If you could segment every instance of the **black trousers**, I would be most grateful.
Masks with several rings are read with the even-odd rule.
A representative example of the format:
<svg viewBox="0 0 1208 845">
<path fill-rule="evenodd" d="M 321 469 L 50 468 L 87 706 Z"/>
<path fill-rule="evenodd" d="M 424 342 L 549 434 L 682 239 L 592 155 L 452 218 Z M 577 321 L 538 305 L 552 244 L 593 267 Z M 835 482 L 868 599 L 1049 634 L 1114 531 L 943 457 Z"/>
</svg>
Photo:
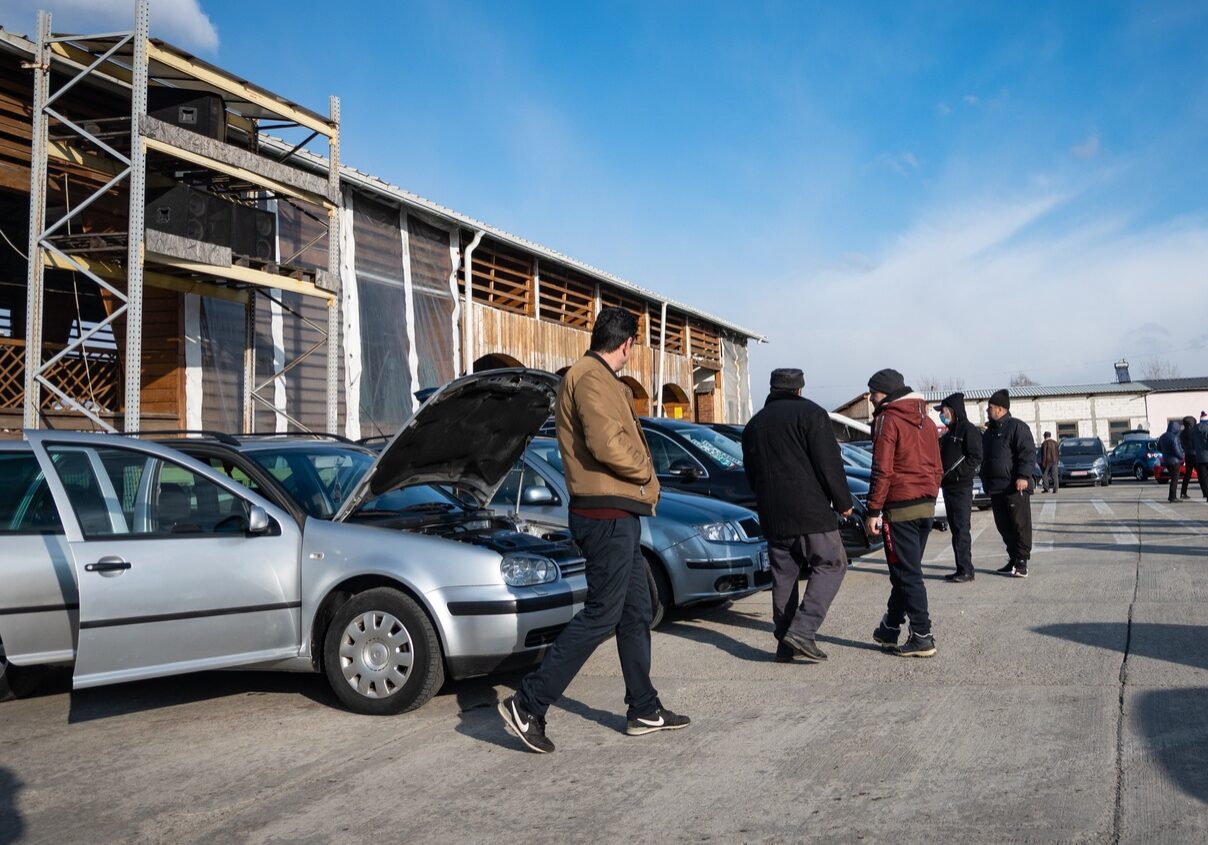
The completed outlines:
<svg viewBox="0 0 1208 845">
<path fill-rule="evenodd" d="M 997 529 L 1003 539 L 1010 561 L 1025 562 L 1030 558 L 1032 543 L 1032 525 L 1029 493 L 1012 492 L 991 495 L 991 505 Z"/>
<path fill-rule="evenodd" d="M 1197 472 L 1198 482 L 1205 499 L 1208 500 L 1208 462 L 1200 462 L 1197 467 Z"/>
<path fill-rule="evenodd" d="M 772 592 L 774 635 L 779 641 L 788 630 L 807 640 L 813 640 L 846 574 L 848 559 L 838 530 L 786 538 L 769 538 L 768 546 L 773 582 Z M 808 578 L 803 597 L 798 607 L 798 580 L 803 575 Z"/>
<path fill-rule="evenodd" d="M 1169 484 L 1168 501 L 1177 501 L 1177 492 L 1180 479 L 1180 471 L 1183 464 L 1165 464 L 1165 470 L 1170 474 Z"/>
<path fill-rule="evenodd" d="M 891 585 L 885 621 L 891 626 L 898 627 L 908 618 L 912 633 L 922 636 L 931 635 L 931 623 L 928 610 L 928 599 L 922 571 L 922 564 L 928 536 L 933 523 L 933 519 L 920 519 L 891 523 L 883 520 L 882 529 Z"/>
<path fill-rule="evenodd" d="M 617 519 L 591 519 L 571 513 L 568 527 L 586 558 L 587 593 L 584 607 L 558 636 L 539 668 L 523 679 L 516 694 L 520 704 L 531 713 L 543 716 L 550 705 L 560 697 L 598 645 L 615 632 L 618 652 L 626 689 L 625 700 L 630 718 L 652 713 L 658 703 L 657 692 L 650 681 L 652 601 L 649 592 L 646 562 L 640 550 L 640 521 L 636 516 Z"/>
<path fill-rule="evenodd" d="M 947 486 L 942 487 L 943 495 L 957 572 L 963 574 L 973 575 L 971 528 L 971 515 L 973 495 L 973 487 L 971 483 Z"/>
<path fill-rule="evenodd" d="M 1186 457 L 1184 464 L 1184 470 L 1185 474 L 1182 479 L 1180 495 L 1184 498 L 1188 498 L 1188 490 L 1193 470 L 1196 465 L 1194 457 Z"/>
</svg>

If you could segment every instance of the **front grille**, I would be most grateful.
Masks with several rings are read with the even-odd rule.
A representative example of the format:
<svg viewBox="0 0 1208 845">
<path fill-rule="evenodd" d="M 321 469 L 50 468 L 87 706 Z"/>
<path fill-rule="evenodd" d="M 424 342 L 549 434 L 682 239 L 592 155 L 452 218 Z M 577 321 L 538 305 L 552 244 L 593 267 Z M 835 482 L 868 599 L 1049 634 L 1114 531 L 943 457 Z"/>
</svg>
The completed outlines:
<svg viewBox="0 0 1208 845">
<path fill-rule="evenodd" d="M 552 644 L 558 635 L 566 626 L 564 624 L 535 629 L 528 632 L 525 639 L 525 647 L 535 647 Z"/>
<path fill-rule="evenodd" d="M 751 517 L 739 521 L 739 525 L 745 535 L 749 539 L 759 539 L 763 537 L 763 533 L 758 519 Z"/>
<path fill-rule="evenodd" d="M 584 572 L 586 568 L 586 561 L 584 557 L 570 559 L 565 561 L 559 561 L 558 566 L 563 577 Z"/>
</svg>

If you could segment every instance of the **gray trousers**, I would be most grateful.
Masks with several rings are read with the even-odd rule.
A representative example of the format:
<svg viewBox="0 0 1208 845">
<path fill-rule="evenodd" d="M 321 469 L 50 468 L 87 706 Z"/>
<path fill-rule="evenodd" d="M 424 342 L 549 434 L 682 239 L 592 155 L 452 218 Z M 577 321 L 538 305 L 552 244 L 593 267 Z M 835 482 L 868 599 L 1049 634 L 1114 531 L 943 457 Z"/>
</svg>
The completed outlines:
<svg viewBox="0 0 1208 845">
<path fill-rule="evenodd" d="M 768 547 L 773 582 L 772 591 L 774 635 L 779 641 L 788 630 L 804 639 L 813 640 L 846 574 L 848 561 L 838 529 L 826 532 L 783 538 L 768 538 Z M 803 576 L 809 579 L 798 607 L 798 579 Z"/>
<path fill-rule="evenodd" d="M 1043 489 L 1045 492 L 1052 490 L 1055 494 L 1059 489 L 1059 480 L 1058 465 L 1054 464 L 1047 467 L 1042 468 L 1042 477 Z"/>
</svg>

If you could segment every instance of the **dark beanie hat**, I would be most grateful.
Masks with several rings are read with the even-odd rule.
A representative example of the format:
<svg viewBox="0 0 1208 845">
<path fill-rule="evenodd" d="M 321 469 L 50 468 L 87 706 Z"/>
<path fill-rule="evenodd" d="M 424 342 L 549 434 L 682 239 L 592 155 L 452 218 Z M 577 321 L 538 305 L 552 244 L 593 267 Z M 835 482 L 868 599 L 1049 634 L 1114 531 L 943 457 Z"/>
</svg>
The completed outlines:
<svg viewBox="0 0 1208 845">
<path fill-rule="evenodd" d="M 804 388 L 804 375 L 802 370 L 794 368 L 780 368 L 772 371 L 770 379 L 770 386 L 772 390 L 795 391 Z"/>
<path fill-rule="evenodd" d="M 992 394 L 988 400 L 988 404 L 997 406 L 1006 409 L 1010 409 L 1010 399 L 1007 389 L 999 389 Z"/>
<path fill-rule="evenodd" d="M 877 371 L 869 380 L 867 385 L 872 392 L 890 394 L 905 388 L 904 377 L 898 371 L 888 368 Z"/>
</svg>

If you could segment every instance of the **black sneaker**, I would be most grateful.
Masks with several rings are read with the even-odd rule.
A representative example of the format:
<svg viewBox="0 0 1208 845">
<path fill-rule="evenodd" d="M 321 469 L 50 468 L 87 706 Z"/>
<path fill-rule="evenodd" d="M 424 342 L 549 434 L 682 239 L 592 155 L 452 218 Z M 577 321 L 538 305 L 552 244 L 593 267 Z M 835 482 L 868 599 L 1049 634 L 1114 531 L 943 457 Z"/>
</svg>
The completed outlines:
<svg viewBox="0 0 1208 845">
<path fill-rule="evenodd" d="M 1028 569 L 1026 560 L 1016 564 L 1011 574 L 1013 577 L 1020 578 L 1028 578 Z"/>
<path fill-rule="evenodd" d="M 779 642 L 775 654 L 775 661 L 781 663 L 789 663 L 793 662 L 793 658 L 797 655 L 797 651 L 790 646 L 782 642 Z"/>
<path fill-rule="evenodd" d="M 887 623 L 887 617 L 883 616 L 882 620 L 872 634 L 872 639 L 886 650 L 890 650 L 896 648 L 901 630 L 900 626 L 889 626 Z"/>
<path fill-rule="evenodd" d="M 499 702 L 497 708 L 504 720 L 507 731 L 520 739 L 531 750 L 538 753 L 548 753 L 555 750 L 555 746 L 545 735 L 546 720 L 529 712 L 515 701 L 515 696 L 511 696 Z"/>
<path fill-rule="evenodd" d="M 964 583 L 973 581 L 975 576 L 972 574 L 958 572 L 949 574 L 943 577 L 945 581 L 953 583 Z"/>
<path fill-rule="evenodd" d="M 906 643 L 896 649 L 894 653 L 904 657 L 911 657 L 928 658 L 934 656 L 937 650 L 935 644 L 934 637 L 930 634 L 922 636 L 912 632 Z"/>
<path fill-rule="evenodd" d="M 680 729 L 686 727 L 691 723 L 689 717 L 676 714 L 659 705 L 652 714 L 641 716 L 636 716 L 627 720 L 626 734 L 632 736 L 639 736 L 659 731 Z"/>
<path fill-rule="evenodd" d="M 1008 575 L 1012 575 L 1018 563 L 1014 560 L 1009 560 L 1006 565 L 996 570 L 997 573 Z"/>
<path fill-rule="evenodd" d="M 787 631 L 782 637 L 782 644 L 790 647 L 795 653 L 813 661 L 818 662 L 828 660 L 827 656 L 816 644 L 814 640 L 801 637 Z"/>
</svg>

